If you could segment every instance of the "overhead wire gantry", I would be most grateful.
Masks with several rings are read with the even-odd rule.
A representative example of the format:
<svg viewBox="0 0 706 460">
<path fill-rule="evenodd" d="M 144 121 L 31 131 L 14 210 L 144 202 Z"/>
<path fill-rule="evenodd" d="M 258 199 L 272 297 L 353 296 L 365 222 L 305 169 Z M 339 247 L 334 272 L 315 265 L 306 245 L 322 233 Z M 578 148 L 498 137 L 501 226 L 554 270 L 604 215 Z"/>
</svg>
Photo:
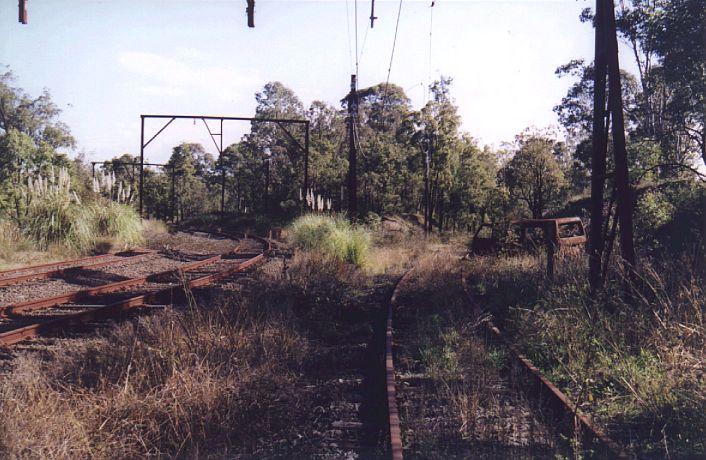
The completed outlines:
<svg viewBox="0 0 706 460">
<path fill-rule="evenodd" d="M 259 117 L 241 117 L 219 116 L 191 115 L 159 114 L 142 114 L 141 119 L 140 165 L 139 198 L 139 213 L 143 218 L 143 199 L 144 177 L 144 149 L 156 138 L 173 122 L 178 119 L 201 119 L 205 126 L 219 154 L 218 159 L 218 164 L 221 171 L 221 196 L 220 213 L 223 218 L 225 205 L 225 186 L 226 172 L 223 160 L 223 126 L 225 121 L 243 121 L 269 123 L 276 123 L 287 136 L 304 155 L 303 189 L 308 191 L 309 175 L 308 171 L 309 159 L 310 120 Z M 145 119 L 169 119 L 149 140 L 145 143 Z M 303 146 L 285 126 L 291 124 L 305 126 L 304 142 Z M 220 132 L 214 132 L 206 120 L 220 121 Z"/>
</svg>

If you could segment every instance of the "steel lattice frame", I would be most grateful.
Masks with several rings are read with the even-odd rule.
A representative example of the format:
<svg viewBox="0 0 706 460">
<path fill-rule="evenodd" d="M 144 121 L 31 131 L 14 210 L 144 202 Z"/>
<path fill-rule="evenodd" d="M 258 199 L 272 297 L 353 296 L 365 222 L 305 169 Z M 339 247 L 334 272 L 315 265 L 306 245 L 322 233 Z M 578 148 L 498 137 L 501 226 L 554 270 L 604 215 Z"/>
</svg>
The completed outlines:
<svg viewBox="0 0 706 460">
<path fill-rule="evenodd" d="M 139 213 L 143 218 L 143 202 L 144 168 L 144 149 L 175 120 L 182 119 L 202 120 L 219 154 L 218 161 L 221 168 L 221 197 L 220 214 L 224 216 L 225 194 L 225 169 L 222 162 L 223 150 L 223 125 L 225 121 L 247 121 L 252 122 L 275 123 L 284 131 L 287 136 L 304 154 L 304 166 L 303 189 L 307 191 L 309 178 L 308 174 L 309 152 L 309 133 L 310 124 L 309 120 L 296 119 L 242 117 L 165 114 L 141 114 L 140 166 L 139 199 Z M 170 119 L 167 123 L 158 130 L 149 140 L 145 143 L 145 119 Z M 304 146 L 285 128 L 286 124 L 305 125 L 305 137 Z M 206 120 L 220 120 L 220 132 L 216 133 L 212 131 Z M 219 138 L 218 143 L 215 137 Z"/>
</svg>

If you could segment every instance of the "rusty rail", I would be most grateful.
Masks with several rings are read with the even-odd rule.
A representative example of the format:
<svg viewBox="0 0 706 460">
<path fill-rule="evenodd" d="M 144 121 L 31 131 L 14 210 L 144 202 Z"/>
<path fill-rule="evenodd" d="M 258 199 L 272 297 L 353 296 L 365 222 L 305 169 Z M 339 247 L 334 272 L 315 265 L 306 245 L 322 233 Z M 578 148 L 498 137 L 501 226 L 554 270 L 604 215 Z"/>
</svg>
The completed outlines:
<svg viewBox="0 0 706 460">
<path fill-rule="evenodd" d="M 525 389 L 527 393 L 547 403 L 549 409 L 557 416 L 568 417 L 574 421 L 573 428 L 582 434 L 581 439 L 583 446 L 589 446 L 604 458 L 625 459 L 629 458 L 621 446 L 611 438 L 555 385 L 524 355 L 513 345 L 505 339 L 501 332 L 490 320 L 486 319 L 481 324 L 493 337 L 496 342 L 507 349 L 529 384 Z M 473 300 L 468 288 L 466 279 L 462 277 L 463 289 L 466 296 L 472 303 Z"/>
<path fill-rule="evenodd" d="M 393 328 L 392 323 L 394 307 L 397 303 L 400 287 L 405 279 L 415 270 L 411 268 L 397 281 L 388 305 L 388 311 L 386 327 L 385 364 L 386 386 L 390 442 L 391 456 L 393 460 L 403 460 L 403 446 L 401 434 L 401 429 L 395 382 L 394 364 L 393 355 Z"/>
<path fill-rule="evenodd" d="M 29 338 L 45 335 L 70 328 L 76 325 L 98 320 L 119 317 L 129 310 L 150 303 L 160 302 L 171 303 L 180 296 L 185 297 L 187 289 L 203 286 L 243 270 L 262 260 L 271 248 L 269 241 L 262 238 L 254 237 L 265 245 L 265 249 L 260 253 L 250 257 L 246 260 L 219 272 L 194 279 L 183 285 L 173 286 L 121 300 L 102 307 L 68 315 L 64 315 L 52 320 L 36 323 L 10 330 L 0 334 L 0 346 L 10 346 Z M 212 263 L 232 255 L 234 251 L 191 264 L 191 270 L 206 265 L 206 261 Z M 182 273 L 188 270 L 180 269 L 168 271 Z M 194 267 L 198 263 L 198 267 Z"/>
<path fill-rule="evenodd" d="M 0 276 L 10 273 L 15 273 L 30 270 L 45 268 L 51 268 L 55 269 L 60 268 L 66 268 L 79 263 L 90 260 L 99 260 L 114 256 L 114 252 L 95 256 L 89 256 L 56 262 L 52 262 L 41 264 L 22 267 L 0 271 Z"/>
<path fill-rule="evenodd" d="M 114 256 L 118 254 L 108 254 L 86 259 L 93 259 L 92 263 L 77 265 L 70 265 L 80 261 L 83 259 L 77 259 L 73 261 L 68 261 L 63 263 L 49 264 L 57 266 L 52 270 L 43 271 L 5 278 L 0 278 L 0 287 L 18 284 L 24 282 L 45 279 L 65 274 L 75 270 L 79 270 L 91 268 L 93 269 L 111 265 L 116 263 L 137 261 L 154 254 L 154 251 L 149 251 L 136 254 L 136 255 L 127 257 L 123 260 L 103 260 L 107 257 Z M 37 266 L 25 267 L 17 271 L 23 271 L 45 267 L 41 265 Z M 96 262 L 96 258 L 101 258 Z M 65 267 L 64 264 L 70 264 Z"/>
<path fill-rule="evenodd" d="M 238 250 L 239 245 L 232 251 L 223 255 L 219 255 L 186 264 L 177 268 L 141 277 L 129 279 L 91 288 L 72 291 L 67 293 L 35 300 L 31 300 L 10 305 L 4 306 L 0 306 L 0 317 L 8 317 L 22 312 L 33 311 L 55 306 L 64 303 L 81 301 L 99 295 L 116 292 L 150 282 L 157 282 L 161 279 L 197 269 L 216 262 Z"/>
</svg>

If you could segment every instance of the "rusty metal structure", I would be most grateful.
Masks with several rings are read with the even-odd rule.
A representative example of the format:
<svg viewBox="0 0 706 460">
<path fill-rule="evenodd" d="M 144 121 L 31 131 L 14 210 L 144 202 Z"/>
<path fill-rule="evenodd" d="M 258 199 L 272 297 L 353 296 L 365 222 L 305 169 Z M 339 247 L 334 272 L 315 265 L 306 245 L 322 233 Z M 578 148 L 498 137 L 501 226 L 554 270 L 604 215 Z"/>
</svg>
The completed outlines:
<svg viewBox="0 0 706 460">
<path fill-rule="evenodd" d="M 223 130 L 225 121 L 243 121 L 269 123 L 275 123 L 287 136 L 304 155 L 303 189 L 308 191 L 309 174 L 308 176 L 310 124 L 309 120 L 299 119 L 268 118 L 219 116 L 190 115 L 160 114 L 141 114 L 140 166 L 139 199 L 139 215 L 143 217 L 144 161 L 144 149 L 156 138 L 173 122 L 178 119 L 202 120 L 218 152 L 218 163 L 221 170 L 221 193 L 220 214 L 224 216 L 226 171 L 223 163 Z M 169 119 L 150 139 L 145 142 L 145 119 Z M 303 146 L 284 125 L 305 125 L 305 137 Z M 213 132 L 206 120 L 220 121 L 220 132 Z"/>
<path fill-rule="evenodd" d="M 507 350 L 512 361 L 518 371 L 515 378 L 522 378 L 525 383 L 525 393 L 534 399 L 545 404 L 552 417 L 558 420 L 574 421 L 558 426 L 570 440 L 572 438 L 580 440 L 582 446 L 587 447 L 601 458 L 620 459 L 625 459 L 629 458 L 624 449 L 588 416 L 550 380 L 524 355 L 513 345 L 506 338 L 490 319 L 486 318 L 479 324 L 484 328 L 481 332 L 487 335 L 491 342 Z M 469 302 L 474 303 L 469 287 L 467 278 L 463 277 L 461 281 L 464 293 Z"/>
<path fill-rule="evenodd" d="M 0 278 L 0 287 L 8 286 L 25 282 L 52 278 L 66 274 L 76 270 L 93 269 L 108 266 L 116 261 L 109 259 L 120 254 L 109 253 L 101 255 L 48 264 L 38 265 L 0 273 L 9 275 Z M 154 253 L 154 251 L 146 250 L 131 256 L 131 261 L 142 259 Z M 0 317 L 2 308 L 0 306 Z"/>
<path fill-rule="evenodd" d="M 514 221 L 511 223 L 519 229 L 519 234 L 520 244 L 522 247 L 535 246 L 539 243 L 546 249 L 547 266 L 546 271 L 548 278 L 553 278 L 555 269 L 555 258 L 556 252 L 566 252 L 573 248 L 584 248 L 587 240 L 586 234 L 583 224 L 580 218 L 576 217 L 569 217 L 565 218 L 523 219 Z M 538 243 L 528 236 L 528 231 L 535 229 L 541 231 L 540 241 Z"/>
<path fill-rule="evenodd" d="M 386 395 L 388 414 L 388 419 L 390 450 L 392 460 L 403 460 L 403 448 L 399 410 L 397 402 L 397 394 L 396 389 L 393 350 L 393 311 L 398 302 L 398 296 L 400 291 L 400 287 L 403 283 L 413 272 L 414 267 L 406 272 L 403 276 L 398 279 L 389 302 L 387 310 L 385 349 L 384 358 L 385 373 Z"/>
<path fill-rule="evenodd" d="M 511 223 L 519 229 L 520 244 L 525 244 L 528 240 L 528 229 L 540 229 L 543 233 L 543 243 L 547 246 L 552 245 L 560 251 L 573 247 L 585 245 L 587 240 L 586 234 L 582 220 L 578 217 L 567 217 L 563 218 L 525 219 L 516 220 Z"/>
</svg>

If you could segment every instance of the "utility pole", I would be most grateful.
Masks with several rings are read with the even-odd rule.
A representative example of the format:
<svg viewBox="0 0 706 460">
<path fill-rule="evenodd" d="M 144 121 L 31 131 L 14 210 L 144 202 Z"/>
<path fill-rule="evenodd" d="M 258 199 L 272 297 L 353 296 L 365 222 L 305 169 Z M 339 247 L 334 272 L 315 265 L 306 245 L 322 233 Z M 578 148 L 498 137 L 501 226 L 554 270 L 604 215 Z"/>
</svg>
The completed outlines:
<svg viewBox="0 0 706 460">
<path fill-rule="evenodd" d="M 140 153 L 140 170 L 139 193 L 139 214 L 140 218 L 143 218 L 143 199 L 144 177 L 144 150 L 145 146 L 144 139 L 144 133 L 145 117 L 141 114 L 141 130 Z"/>
<path fill-rule="evenodd" d="M 175 184 L 176 168 L 175 164 L 172 164 L 171 169 L 172 169 L 171 174 L 171 211 L 172 223 L 175 223 L 177 219 L 176 204 L 176 195 Z"/>
<path fill-rule="evenodd" d="M 269 209 L 269 197 L 270 175 L 271 153 L 266 151 L 265 164 L 265 191 L 264 195 L 265 201 L 265 212 L 267 213 Z"/>
<path fill-rule="evenodd" d="M 425 137 L 422 141 L 422 147 L 425 158 L 424 181 L 424 232 L 425 236 L 428 236 L 430 227 L 429 202 L 429 175 L 431 151 L 431 139 L 425 136 Z"/>
<path fill-rule="evenodd" d="M 220 132 L 219 136 L 220 140 L 219 153 L 219 161 L 221 168 L 221 188 L 220 219 L 222 225 L 225 217 L 225 196 L 226 174 L 226 169 L 224 161 L 223 148 L 223 124 L 224 120 L 220 118 Z"/>
<path fill-rule="evenodd" d="M 351 91 L 348 97 L 348 123 L 349 145 L 349 156 L 348 183 L 348 214 L 351 219 L 356 218 L 358 213 L 357 206 L 357 154 L 355 138 L 355 125 L 357 121 L 358 101 L 356 86 L 356 75 L 351 75 Z"/>
<path fill-rule="evenodd" d="M 371 6 L 370 25 L 371 29 L 374 28 L 374 22 L 377 18 L 378 19 L 375 15 L 375 0 L 372 0 L 371 2 Z"/>
<path fill-rule="evenodd" d="M 615 180 L 617 192 L 617 214 L 620 232 L 621 254 L 624 261 L 628 263 L 632 270 L 635 266 L 636 258 L 635 253 L 632 215 L 633 209 L 626 149 L 621 81 L 615 12 L 613 0 L 605 0 L 609 7 L 607 13 L 607 33 L 609 89 L 609 105 L 612 117 L 612 124 L 613 146 L 615 165 Z"/>
</svg>

